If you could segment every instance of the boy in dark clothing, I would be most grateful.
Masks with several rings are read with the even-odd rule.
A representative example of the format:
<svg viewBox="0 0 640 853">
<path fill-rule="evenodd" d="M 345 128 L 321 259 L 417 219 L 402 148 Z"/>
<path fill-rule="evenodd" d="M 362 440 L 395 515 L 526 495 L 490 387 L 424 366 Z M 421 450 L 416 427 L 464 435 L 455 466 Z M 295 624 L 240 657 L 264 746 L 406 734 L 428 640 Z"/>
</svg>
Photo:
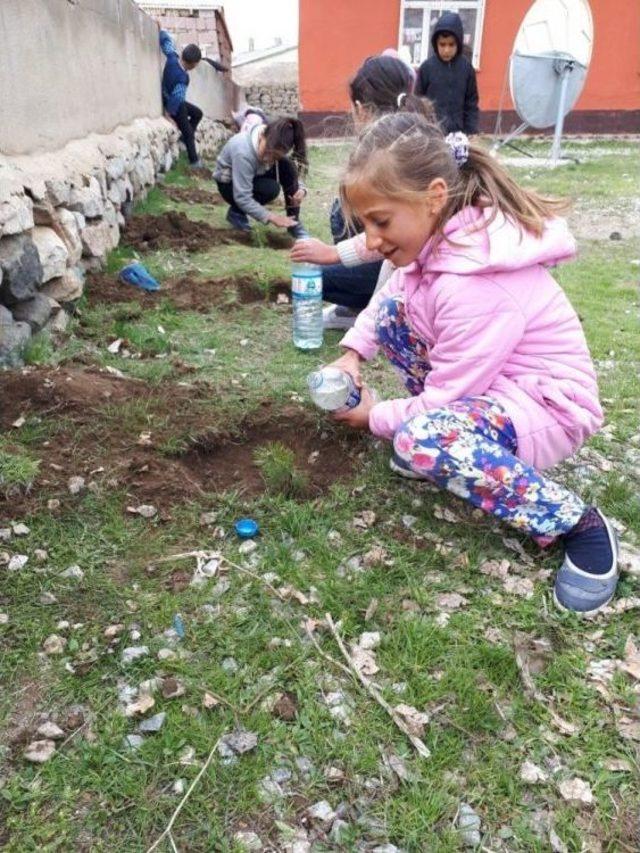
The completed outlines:
<svg viewBox="0 0 640 853">
<path fill-rule="evenodd" d="M 160 30 L 160 46 L 167 59 L 162 78 L 162 95 L 164 108 L 176 123 L 182 135 L 182 139 L 186 147 L 189 161 L 193 167 L 200 167 L 202 163 L 198 156 L 195 143 L 195 132 L 203 116 L 202 111 L 196 106 L 186 101 L 186 93 L 190 80 L 188 72 L 194 69 L 202 59 L 200 48 L 194 44 L 187 45 L 179 57 L 171 36 L 166 31 Z M 204 59 L 218 71 L 227 71 L 225 67 L 213 60 L 206 58 Z"/>
<path fill-rule="evenodd" d="M 445 12 L 435 25 L 431 40 L 434 51 L 434 55 L 420 65 L 415 90 L 417 95 L 426 97 L 433 101 L 438 119 L 445 134 L 462 131 L 469 136 L 478 133 L 478 92 L 475 71 L 471 63 L 463 54 L 463 27 L 461 19 L 457 13 Z"/>
</svg>

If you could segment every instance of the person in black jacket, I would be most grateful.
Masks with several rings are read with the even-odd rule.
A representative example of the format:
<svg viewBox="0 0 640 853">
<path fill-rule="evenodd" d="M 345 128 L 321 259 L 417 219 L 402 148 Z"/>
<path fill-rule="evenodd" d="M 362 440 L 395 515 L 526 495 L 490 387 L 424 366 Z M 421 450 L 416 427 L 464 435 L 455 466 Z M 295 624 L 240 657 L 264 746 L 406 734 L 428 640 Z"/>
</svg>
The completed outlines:
<svg viewBox="0 0 640 853">
<path fill-rule="evenodd" d="M 469 136 L 478 133 L 478 92 L 475 71 L 471 63 L 463 54 L 463 27 L 461 19 L 457 13 L 445 12 L 435 25 L 431 39 L 434 54 L 420 65 L 415 90 L 416 95 L 427 97 L 435 104 L 437 116 L 445 134 L 462 131 Z"/>
</svg>

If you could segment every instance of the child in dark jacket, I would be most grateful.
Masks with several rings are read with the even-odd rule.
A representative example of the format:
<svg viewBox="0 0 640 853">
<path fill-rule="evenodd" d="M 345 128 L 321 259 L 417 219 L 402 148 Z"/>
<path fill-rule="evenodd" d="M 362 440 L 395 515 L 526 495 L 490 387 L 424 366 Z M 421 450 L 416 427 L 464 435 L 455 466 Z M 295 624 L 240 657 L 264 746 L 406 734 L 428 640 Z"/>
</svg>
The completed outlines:
<svg viewBox="0 0 640 853">
<path fill-rule="evenodd" d="M 445 135 L 454 132 L 462 131 L 469 136 L 478 133 L 478 92 L 475 71 L 471 63 L 463 54 L 463 27 L 461 19 L 457 13 L 445 12 L 435 25 L 431 41 L 435 54 L 420 65 L 415 90 L 417 95 L 428 97 L 435 105 L 437 117 Z"/>
<path fill-rule="evenodd" d="M 162 78 L 162 96 L 164 108 L 175 122 L 181 132 L 191 166 L 197 168 L 202 165 L 197 152 L 195 141 L 195 132 L 203 116 L 201 109 L 186 101 L 186 93 L 190 80 L 188 72 L 194 69 L 203 58 L 199 47 L 194 44 L 187 45 L 179 56 L 176 50 L 174 43 L 169 33 L 161 29 L 160 34 L 160 46 L 167 59 Z M 227 71 L 226 67 L 212 59 L 203 59 L 219 71 Z"/>
</svg>

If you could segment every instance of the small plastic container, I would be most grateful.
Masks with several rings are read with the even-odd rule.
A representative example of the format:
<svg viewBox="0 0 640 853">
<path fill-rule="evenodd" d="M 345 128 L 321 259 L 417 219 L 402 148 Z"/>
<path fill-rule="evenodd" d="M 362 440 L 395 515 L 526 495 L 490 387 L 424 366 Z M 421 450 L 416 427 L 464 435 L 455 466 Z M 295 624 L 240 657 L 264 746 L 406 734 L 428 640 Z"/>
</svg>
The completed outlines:
<svg viewBox="0 0 640 853">
<path fill-rule="evenodd" d="M 242 518 L 235 522 L 234 528 L 240 539 L 248 539 L 252 538 L 259 533 L 259 526 L 255 520 L 250 518 Z"/>
</svg>

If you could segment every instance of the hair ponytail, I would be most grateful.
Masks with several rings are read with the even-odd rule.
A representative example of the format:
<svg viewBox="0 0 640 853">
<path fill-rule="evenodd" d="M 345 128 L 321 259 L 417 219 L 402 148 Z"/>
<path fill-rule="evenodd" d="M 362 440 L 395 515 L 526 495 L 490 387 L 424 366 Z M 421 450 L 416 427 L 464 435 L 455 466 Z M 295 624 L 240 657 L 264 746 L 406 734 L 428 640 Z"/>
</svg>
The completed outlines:
<svg viewBox="0 0 640 853">
<path fill-rule="evenodd" d="M 483 222 L 483 228 L 500 212 L 526 230 L 538 236 L 543 232 L 544 221 L 566 208 L 566 202 L 541 196 L 520 186 L 499 162 L 478 145 L 469 144 L 467 161 L 459 166 L 438 125 L 415 113 L 403 111 L 380 118 L 363 131 L 351 156 L 341 187 L 341 197 L 345 211 L 350 213 L 349 188 L 363 179 L 379 194 L 386 197 L 410 200 L 422 199 L 427 188 L 434 179 L 442 178 L 448 186 L 448 199 L 441 212 L 435 230 L 436 237 L 442 238 L 445 223 L 465 207 L 471 206 L 492 209 L 490 219 Z"/>
<path fill-rule="evenodd" d="M 266 159 L 271 160 L 280 159 L 292 151 L 292 158 L 296 164 L 300 173 L 304 174 L 308 169 L 308 162 L 305 129 L 300 119 L 289 117 L 280 117 L 267 122 L 264 132 L 265 148 L 264 155 Z"/>
</svg>

